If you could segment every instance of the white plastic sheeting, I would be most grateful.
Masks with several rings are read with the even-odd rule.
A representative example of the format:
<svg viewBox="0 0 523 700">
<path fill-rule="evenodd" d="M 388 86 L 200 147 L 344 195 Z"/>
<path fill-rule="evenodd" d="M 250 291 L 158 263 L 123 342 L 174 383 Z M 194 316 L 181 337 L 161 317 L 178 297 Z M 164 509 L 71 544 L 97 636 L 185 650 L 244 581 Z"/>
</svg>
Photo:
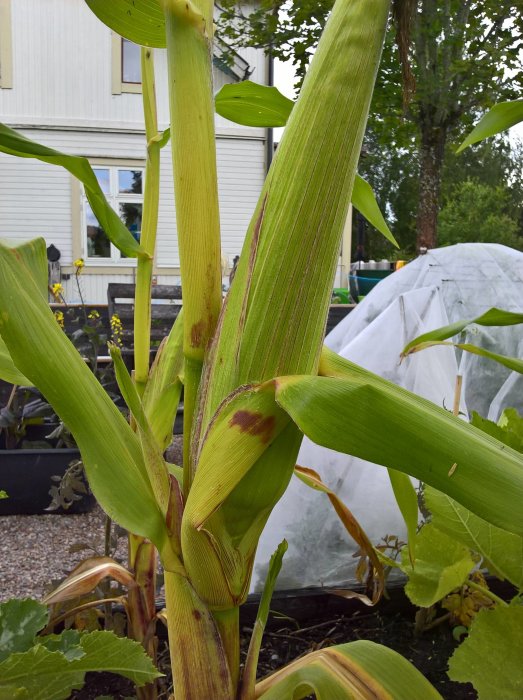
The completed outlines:
<svg viewBox="0 0 523 700">
<path fill-rule="evenodd" d="M 412 355 L 400 364 L 400 352 L 407 342 L 422 333 L 461 319 L 477 317 L 493 306 L 513 311 L 523 311 L 523 254 L 503 246 L 492 244 L 461 244 L 428 252 L 381 282 L 327 337 L 326 344 L 344 357 L 448 409 L 452 408 L 456 375 L 463 374 L 463 391 L 460 409 L 467 416 L 467 408 L 495 420 L 506 406 L 514 406 L 523 411 L 523 378 L 491 361 L 446 347 L 437 347 Z M 355 583 L 356 546 L 343 529 L 326 496 L 309 488 L 295 478 L 272 514 L 259 544 L 251 589 L 258 590 L 262 587 L 270 556 L 284 536 L 289 545 L 278 582 L 278 589 L 350 585 Z M 405 529 L 391 490 L 387 471 L 382 467 L 320 447 L 305 438 L 297 462 L 319 471 L 325 483 L 341 497 L 358 519 L 374 543 L 389 533 L 405 538 Z M 502 354 L 523 358 L 523 334 L 520 327 L 486 328 L 475 326 L 467 331 L 465 340 Z M 350 410 L 361 410 L 355 404 Z"/>
</svg>

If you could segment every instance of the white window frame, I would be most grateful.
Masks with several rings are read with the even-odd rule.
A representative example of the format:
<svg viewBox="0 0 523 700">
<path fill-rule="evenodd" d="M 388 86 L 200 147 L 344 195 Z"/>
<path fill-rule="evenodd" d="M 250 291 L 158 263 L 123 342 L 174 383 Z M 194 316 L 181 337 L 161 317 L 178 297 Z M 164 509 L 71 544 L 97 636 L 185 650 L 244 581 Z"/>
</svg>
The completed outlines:
<svg viewBox="0 0 523 700">
<path fill-rule="evenodd" d="M 129 93 L 142 94 L 142 83 L 128 83 L 123 81 L 123 37 L 112 31 L 111 43 L 112 59 L 111 63 L 112 69 L 112 95 L 118 95 L 125 93 Z"/>
<path fill-rule="evenodd" d="M 145 167 L 141 164 L 132 165 L 128 164 L 105 164 L 91 163 L 93 170 L 108 170 L 110 179 L 109 194 L 104 193 L 110 205 L 118 213 L 120 203 L 137 203 L 142 204 L 142 214 L 143 210 L 145 179 Z M 123 257 L 118 248 L 110 242 L 110 257 L 88 257 L 87 232 L 86 207 L 88 201 L 82 186 L 80 201 L 81 223 L 81 243 L 82 257 L 88 267 L 94 266 L 99 267 L 136 267 L 136 259 Z M 118 171 L 130 171 L 142 171 L 142 194 L 118 193 Z"/>
<path fill-rule="evenodd" d="M 12 37 L 11 14 L 11 0 L 0 0 L 0 89 L 10 89 L 13 87 L 12 74 Z"/>
</svg>

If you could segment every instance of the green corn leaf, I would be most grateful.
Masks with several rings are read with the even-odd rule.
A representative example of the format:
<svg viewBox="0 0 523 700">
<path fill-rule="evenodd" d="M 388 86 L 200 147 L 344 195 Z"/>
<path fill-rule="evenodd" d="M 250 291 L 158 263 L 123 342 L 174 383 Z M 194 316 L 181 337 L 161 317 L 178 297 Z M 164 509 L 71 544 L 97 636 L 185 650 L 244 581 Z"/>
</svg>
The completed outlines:
<svg viewBox="0 0 523 700">
<path fill-rule="evenodd" d="M 422 607 L 429 607 L 442 599 L 453 590 L 463 585 L 475 565 L 468 548 L 464 546 L 450 536 L 437 529 L 433 524 L 429 523 L 422 528 L 416 537 L 416 561 L 414 567 L 410 561 L 407 550 L 402 550 L 402 570 L 408 575 L 409 580 L 405 587 L 405 592 L 413 604 Z"/>
<path fill-rule="evenodd" d="M 463 331 L 466 327 L 472 324 L 476 324 L 482 326 L 504 326 L 515 325 L 523 323 L 523 314 L 503 310 L 495 308 L 492 308 L 480 316 L 473 319 L 462 320 L 446 326 L 428 332 L 417 337 L 406 345 L 401 354 L 404 357 L 411 353 L 423 348 L 418 346 L 436 341 L 443 341 L 456 335 Z"/>
<path fill-rule="evenodd" d="M 27 690 L 23 688 L 18 688 L 14 686 L 9 686 L 5 685 L 7 686 L 0 687 L 0 700 L 32 700 Z"/>
<path fill-rule="evenodd" d="M 16 250 L 16 253 L 28 268 L 33 277 L 42 296 L 47 300 L 48 282 L 46 245 L 43 239 L 37 239 L 20 244 L 13 242 L 9 244 Z M 0 335 L 0 379 L 7 382 L 17 385 L 26 386 L 32 386 L 31 381 L 17 369 L 5 343 Z"/>
<path fill-rule="evenodd" d="M 44 628 L 48 621 L 49 614 L 47 607 L 35 600 L 29 599 L 12 599 L 0 605 L 0 662 L 5 660 L 11 653 L 28 651 L 33 645 L 35 636 Z"/>
<path fill-rule="evenodd" d="M 523 647 L 523 606 L 515 604 L 510 606 L 497 606 L 491 610 L 483 609 L 474 618 L 468 636 L 450 658 L 448 675 L 454 681 L 472 683 L 478 694 L 479 700 L 520 700 L 523 696 L 523 665 L 521 661 L 521 651 Z"/>
<path fill-rule="evenodd" d="M 441 345 L 452 346 L 470 353 L 478 355 L 497 362 L 511 370 L 515 371 L 519 373 L 523 373 L 523 360 L 518 358 L 511 357 L 492 352 L 476 345 L 465 343 L 455 343 L 443 341 L 429 341 L 417 343 L 409 352 L 417 352 L 432 347 Z"/>
<path fill-rule="evenodd" d="M 489 112 L 484 115 L 476 126 L 459 147 L 456 152 L 459 153 L 467 147 L 486 138 L 497 134 L 523 121 L 523 99 L 501 103 L 494 105 Z"/>
<path fill-rule="evenodd" d="M 104 0 L 86 0 L 87 5 L 100 20 L 111 29 L 127 39 L 139 45 L 161 48 L 165 48 L 166 43 L 164 14 L 162 10 L 160 0 L 112 0 L 108 2 Z"/>
<path fill-rule="evenodd" d="M 24 386 L 32 386 L 32 382 L 28 379 L 17 369 L 5 344 L 5 343 L 0 335 L 0 380 L 2 380 L 15 385 Z"/>
<path fill-rule="evenodd" d="M 270 611 L 270 604 L 277 580 L 279 574 L 281 569 L 283 558 L 288 548 L 288 542 L 284 539 L 278 546 L 276 550 L 271 557 L 266 579 L 258 609 L 257 615 L 252 634 L 242 676 L 242 682 L 240 694 L 240 700 L 254 697 L 256 674 L 263 635 Z"/>
<path fill-rule="evenodd" d="M 117 382 L 123 397 L 137 425 L 142 445 L 142 450 L 151 486 L 157 502 L 165 516 L 167 512 L 170 493 L 170 487 L 169 476 L 161 450 L 155 438 L 147 419 L 140 397 L 123 361 L 120 348 L 111 343 L 109 349 L 114 365 Z"/>
<path fill-rule="evenodd" d="M 390 700 L 394 698 L 400 700 L 442 700 L 441 696 L 416 668 L 399 654 L 388 648 L 369 641 L 362 640 L 316 651 L 301 658 L 257 684 L 255 696 L 261 700 L 294 700 L 298 698 L 304 698 L 313 693 L 318 700 L 364 700 L 371 697 L 377 700 Z"/>
<path fill-rule="evenodd" d="M 270 87 L 247 80 L 239 83 L 224 85 L 215 96 L 215 109 L 219 115 L 229 120 L 246 126 L 259 127 L 282 127 L 286 124 L 294 104 L 292 100 L 286 97 L 275 87 Z"/>
<path fill-rule="evenodd" d="M 80 644 L 83 654 L 80 658 L 68 660 L 65 654 L 58 651 L 51 651 L 42 644 L 38 644 L 26 652 L 13 654 L 0 664 L 0 690 L 11 687 L 24 689 L 32 700 L 66 700 L 70 695 L 72 690 L 81 688 L 84 682 L 85 673 L 93 671 L 108 671 L 124 676 L 140 686 L 152 681 L 160 676 L 141 644 L 126 638 L 120 638 L 110 632 L 92 632 L 81 637 Z"/>
<path fill-rule="evenodd" d="M 178 315 L 168 337 L 162 341 L 150 371 L 149 377 L 143 397 L 143 406 L 155 438 L 164 451 L 172 439 L 173 426 L 181 395 L 184 358 L 183 357 L 183 308 Z"/>
<path fill-rule="evenodd" d="M 372 189 L 368 182 L 356 173 L 351 202 L 354 206 L 374 228 L 375 228 L 389 241 L 399 249 L 399 245 L 389 228 L 380 209 Z"/>
<path fill-rule="evenodd" d="M 523 494 L 523 456 L 435 405 L 337 356 L 330 351 L 324 351 L 320 367 L 321 377 L 288 377 L 277 380 L 276 399 L 306 435 L 319 444 L 411 475 L 447 494 L 489 522 L 517 534 L 523 534 L 523 513 L 520 505 Z"/>
<path fill-rule="evenodd" d="M 83 157 L 67 155 L 29 139 L 3 124 L 0 124 L 0 152 L 24 158 L 35 158 L 43 162 L 63 167 L 83 183 L 88 201 L 98 221 L 113 244 L 128 257 L 137 257 L 145 253 L 121 220 L 114 209 L 110 206 L 87 159 Z"/>
<path fill-rule="evenodd" d="M 0 332 L 17 366 L 41 391 L 74 435 L 82 455 L 90 485 L 97 499 L 111 518 L 127 529 L 152 539 L 160 549 L 166 535 L 166 528 L 150 486 L 138 438 L 58 325 L 48 305 L 40 293 L 28 267 L 13 249 L 0 244 Z M 46 246 L 40 238 L 40 246 Z"/>
<path fill-rule="evenodd" d="M 518 588 L 523 590 L 523 537 L 506 531 L 490 524 L 465 508 L 448 496 L 430 487 L 424 487 L 424 501 L 431 513 L 434 526 L 458 542 L 479 554 L 483 559 L 483 565 L 487 567 L 491 573 L 502 579 L 506 579 Z"/>
<path fill-rule="evenodd" d="M 415 559 L 416 536 L 418 523 L 418 502 L 417 493 L 408 475 L 399 471 L 392 469 L 388 469 L 389 477 L 396 501 L 405 523 L 407 530 L 408 548 L 411 564 L 414 565 Z"/>
</svg>

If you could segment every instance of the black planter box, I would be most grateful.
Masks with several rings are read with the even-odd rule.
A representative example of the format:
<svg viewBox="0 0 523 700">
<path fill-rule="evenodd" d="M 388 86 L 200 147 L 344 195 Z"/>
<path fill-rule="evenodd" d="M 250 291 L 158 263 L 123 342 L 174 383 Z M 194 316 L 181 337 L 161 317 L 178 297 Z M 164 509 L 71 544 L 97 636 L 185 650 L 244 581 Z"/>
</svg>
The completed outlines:
<svg viewBox="0 0 523 700">
<path fill-rule="evenodd" d="M 62 509 L 47 511 L 52 499 L 49 493 L 51 486 L 57 483 L 50 478 L 54 476 L 63 476 L 70 463 L 80 458 L 80 451 L 75 448 L 66 448 L 62 449 L 16 449 L 10 450 L 0 449 L 0 489 L 7 493 L 8 498 L 0 499 L 0 516 L 20 514 L 76 514 L 89 512 L 94 507 L 95 501 L 93 494 L 82 495 L 81 499 L 73 502 L 67 510 Z"/>
</svg>

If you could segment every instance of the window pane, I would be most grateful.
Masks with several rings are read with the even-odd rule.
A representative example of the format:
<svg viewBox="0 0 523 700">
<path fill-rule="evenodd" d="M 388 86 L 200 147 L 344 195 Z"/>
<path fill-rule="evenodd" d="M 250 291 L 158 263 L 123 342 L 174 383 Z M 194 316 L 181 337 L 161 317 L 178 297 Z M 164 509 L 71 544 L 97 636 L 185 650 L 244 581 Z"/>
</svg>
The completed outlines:
<svg viewBox="0 0 523 700">
<path fill-rule="evenodd" d="M 119 213 L 120 217 L 135 239 L 138 243 L 140 239 L 142 220 L 142 203 L 126 203 L 119 203 Z"/>
<path fill-rule="evenodd" d="M 106 194 L 110 194 L 110 173 L 109 169 L 97 168 L 93 168 L 93 170 L 102 190 Z"/>
<path fill-rule="evenodd" d="M 119 170 L 118 175 L 119 193 L 125 193 L 142 194 L 142 171 L 134 170 Z"/>
<path fill-rule="evenodd" d="M 138 45 L 125 39 L 122 39 L 122 82 L 127 83 L 141 83 L 140 48 Z"/>
<path fill-rule="evenodd" d="M 89 204 L 86 201 L 85 205 L 87 238 L 87 257 L 107 258 L 111 258 L 111 249 L 110 242 L 105 232 L 101 227 L 92 210 Z"/>
</svg>

